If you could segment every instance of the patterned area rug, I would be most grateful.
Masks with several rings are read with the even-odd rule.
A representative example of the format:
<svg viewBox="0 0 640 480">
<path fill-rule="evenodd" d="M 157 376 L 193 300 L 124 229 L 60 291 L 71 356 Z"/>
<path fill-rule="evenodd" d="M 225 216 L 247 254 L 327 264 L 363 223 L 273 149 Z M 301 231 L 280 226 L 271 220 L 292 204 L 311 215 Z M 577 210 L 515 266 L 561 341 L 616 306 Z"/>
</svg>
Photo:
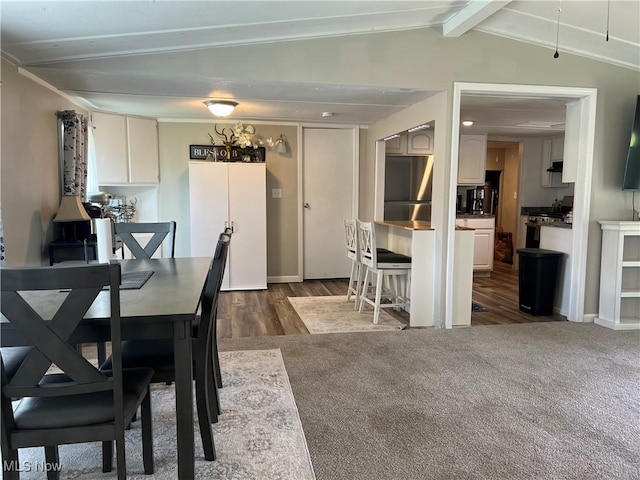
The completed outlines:
<svg viewBox="0 0 640 480">
<path fill-rule="evenodd" d="M 383 310 L 380 313 L 378 325 L 373 323 L 373 309 L 366 304 L 361 313 L 354 309 L 354 303 L 346 300 L 346 296 L 313 296 L 311 297 L 288 297 L 289 301 L 311 334 L 338 333 L 354 332 L 400 330 L 406 328 L 406 325 L 396 320 Z"/>
<path fill-rule="evenodd" d="M 238 479 L 311 480 L 315 478 L 297 409 L 280 351 L 272 350 L 220 352 L 224 388 L 220 389 L 222 413 L 217 424 L 213 425 L 218 460 L 211 462 L 204 460 L 197 422 L 194 417 L 196 449 L 196 479 Z M 144 476 L 141 456 L 142 450 L 140 421 L 135 422 L 126 434 L 127 478 L 143 480 L 159 479 L 164 480 L 177 479 L 175 411 L 174 386 L 152 385 L 152 401 L 155 474 Z M 104 479 L 115 478 L 115 470 L 109 474 L 101 473 L 101 445 L 97 443 L 60 446 L 61 478 Z M 23 468 L 21 479 L 41 479 L 44 474 L 35 468 L 44 464 L 43 448 L 20 449 L 20 462 Z"/>
</svg>

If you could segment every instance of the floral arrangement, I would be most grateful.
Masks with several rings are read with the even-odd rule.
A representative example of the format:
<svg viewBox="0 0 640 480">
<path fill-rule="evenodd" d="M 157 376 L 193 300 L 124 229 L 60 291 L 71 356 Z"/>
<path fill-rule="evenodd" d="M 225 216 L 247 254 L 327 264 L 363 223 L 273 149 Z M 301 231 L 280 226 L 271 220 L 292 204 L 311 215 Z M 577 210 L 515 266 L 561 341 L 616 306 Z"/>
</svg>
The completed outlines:
<svg viewBox="0 0 640 480">
<path fill-rule="evenodd" d="M 231 128 L 223 128 L 222 131 L 218 131 L 216 126 L 213 128 L 218 136 L 224 139 L 224 145 L 228 146 L 238 146 L 242 148 L 257 148 L 264 145 L 271 147 L 275 144 L 274 140 L 270 137 L 264 140 L 257 136 L 255 129 L 252 125 L 245 125 L 239 121 Z M 215 146 L 215 141 L 212 135 L 208 134 L 211 140 L 211 144 Z M 227 134 L 227 130 L 230 132 Z"/>
</svg>

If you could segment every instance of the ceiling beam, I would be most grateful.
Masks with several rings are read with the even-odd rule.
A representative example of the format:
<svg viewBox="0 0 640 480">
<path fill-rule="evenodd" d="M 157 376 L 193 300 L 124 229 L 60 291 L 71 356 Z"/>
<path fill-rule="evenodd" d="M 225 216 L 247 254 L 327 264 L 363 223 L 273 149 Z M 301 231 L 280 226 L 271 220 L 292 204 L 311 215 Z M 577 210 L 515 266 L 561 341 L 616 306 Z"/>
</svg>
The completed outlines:
<svg viewBox="0 0 640 480">
<path fill-rule="evenodd" d="M 459 37 L 492 15 L 510 2 L 512 0 L 471 0 L 465 7 L 445 22 L 442 26 L 442 34 L 446 37 Z"/>
</svg>

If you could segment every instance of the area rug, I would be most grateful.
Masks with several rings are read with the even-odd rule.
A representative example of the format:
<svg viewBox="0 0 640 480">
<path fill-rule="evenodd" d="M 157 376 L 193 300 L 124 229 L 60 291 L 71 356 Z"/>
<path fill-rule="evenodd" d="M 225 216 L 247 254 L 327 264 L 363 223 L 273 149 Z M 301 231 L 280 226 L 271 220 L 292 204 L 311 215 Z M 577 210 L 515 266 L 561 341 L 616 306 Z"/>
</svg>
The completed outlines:
<svg viewBox="0 0 640 480">
<path fill-rule="evenodd" d="M 312 296 L 310 297 L 288 297 L 289 301 L 311 334 L 319 334 L 376 331 L 400 330 L 406 328 L 406 325 L 396 320 L 383 310 L 380 313 L 378 325 L 373 323 L 373 309 L 369 306 L 364 306 L 362 314 L 354 309 L 354 303 L 346 300 L 346 296 Z"/>
<path fill-rule="evenodd" d="M 280 350 L 264 350 L 220 352 L 223 386 L 220 392 L 222 413 L 217 424 L 213 425 L 217 459 L 211 463 L 204 459 L 194 407 L 194 425 L 196 448 L 196 461 L 195 470 L 197 479 L 244 479 L 311 480 L 315 479 L 305 437 Z M 152 406 L 155 474 L 144 476 L 141 455 L 142 450 L 140 421 L 135 422 L 126 434 L 127 478 L 143 480 L 157 479 L 166 480 L 178 479 L 177 470 L 174 387 L 163 385 L 152 385 Z M 101 472 L 101 447 L 99 443 L 60 446 L 61 478 L 103 479 L 116 477 L 115 471 L 107 474 Z M 42 468 L 38 472 L 36 467 L 44 465 L 43 448 L 20 449 L 21 479 L 43 478 Z"/>
<path fill-rule="evenodd" d="M 471 307 L 472 312 L 480 313 L 485 312 L 489 312 L 489 309 L 486 307 L 482 305 L 475 302 L 472 302 L 472 309 Z"/>
</svg>

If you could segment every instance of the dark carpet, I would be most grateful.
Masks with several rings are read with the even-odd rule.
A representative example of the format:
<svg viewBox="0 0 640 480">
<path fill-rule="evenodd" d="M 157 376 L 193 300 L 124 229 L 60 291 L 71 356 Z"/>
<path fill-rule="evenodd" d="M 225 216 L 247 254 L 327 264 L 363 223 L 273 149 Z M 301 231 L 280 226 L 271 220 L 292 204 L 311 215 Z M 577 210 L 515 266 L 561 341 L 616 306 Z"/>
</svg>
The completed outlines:
<svg viewBox="0 0 640 480">
<path fill-rule="evenodd" d="M 450 330 L 416 329 L 388 332 L 250 338 L 220 341 L 223 350 L 281 348 L 318 480 L 355 479 L 556 479 L 640 479 L 640 332 L 617 332 L 591 324 L 555 323 L 536 323 L 516 325 L 485 326 Z"/>
</svg>

